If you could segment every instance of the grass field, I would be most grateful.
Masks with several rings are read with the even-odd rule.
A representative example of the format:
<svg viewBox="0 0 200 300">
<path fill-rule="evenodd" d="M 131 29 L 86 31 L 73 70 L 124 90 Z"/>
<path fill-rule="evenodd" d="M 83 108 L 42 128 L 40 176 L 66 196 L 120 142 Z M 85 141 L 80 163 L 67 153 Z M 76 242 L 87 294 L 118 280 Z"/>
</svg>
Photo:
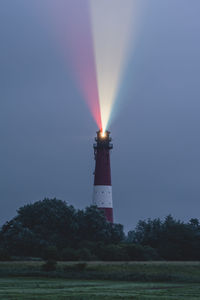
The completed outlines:
<svg viewBox="0 0 200 300">
<path fill-rule="evenodd" d="M 17 300 L 42 299 L 46 300 L 61 299 L 83 299 L 87 300 L 92 299 L 146 299 L 146 300 L 150 299 L 163 300 L 161 299 L 185 300 L 192 299 L 190 300 L 200 299 L 200 286 L 197 284 L 175 284 L 153 283 L 140 283 L 124 282 L 102 281 L 73 280 L 57 279 L 31 278 L 4 278 L 0 280 L 0 299 L 13 299 Z"/>
<path fill-rule="evenodd" d="M 91 262 L 86 265 L 84 269 L 79 269 L 78 263 L 59 262 L 55 271 L 47 272 L 42 271 L 42 266 L 43 262 L 0 262 L 0 300 L 14 299 L 17 300 L 42 299 L 46 300 L 61 299 L 80 299 L 84 300 L 113 299 L 120 299 L 169 300 L 193 300 L 200 299 L 200 262 L 121 262 Z"/>
<path fill-rule="evenodd" d="M 57 266 L 55 271 L 45 272 L 41 269 L 44 262 L 40 261 L 36 262 L 32 261 L 26 262 L 17 261 L 15 262 L 12 261 L 8 262 L 0 262 L 0 278 L 3 277 L 15 276 L 44 277 L 74 279 L 106 280 L 151 282 L 196 283 L 200 283 L 200 262 L 87 262 L 84 269 L 80 268 L 81 263 L 77 262 L 58 262 Z"/>
</svg>

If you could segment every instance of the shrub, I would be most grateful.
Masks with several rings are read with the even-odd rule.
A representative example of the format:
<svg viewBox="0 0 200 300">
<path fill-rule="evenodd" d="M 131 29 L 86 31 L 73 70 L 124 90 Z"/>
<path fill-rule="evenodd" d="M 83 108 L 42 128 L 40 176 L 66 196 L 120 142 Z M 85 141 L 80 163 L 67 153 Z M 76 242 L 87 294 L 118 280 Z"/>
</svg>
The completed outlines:
<svg viewBox="0 0 200 300">
<path fill-rule="evenodd" d="M 101 249 L 103 251 L 100 253 L 99 254 L 100 259 L 107 261 L 125 261 L 129 260 L 129 257 L 127 252 L 124 246 L 122 245 L 116 245 L 113 244 L 105 246 Z"/>
<path fill-rule="evenodd" d="M 79 262 L 81 263 L 71 264 L 64 265 L 63 270 L 67 272 L 72 272 L 76 271 L 74 272 L 80 271 L 84 271 L 86 269 L 87 265 L 87 263 L 85 262 Z"/>
<path fill-rule="evenodd" d="M 61 253 L 61 260 L 66 261 L 76 261 L 78 258 L 77 252 L 74 249 L 70 248 L 64 248 Z"/>
<path fill-rule="evenodd" d="M 53 271 L 57 270 L 56 269 L 57 262 L 53 260 L 49 260 L 42 265 L 42 270 L 48 272 Z"/>
<path fill-rule="evenodd" d="M 93 259 L 94 257 L 91 253 L 89 249 L 85 248 L 81 249 L 76 251 L 78 252 L 76 252 L 78 260 L 89 261 Z"/>
<path fill-rule="evenodd" d="M 140 261 L 144 260 L 144 247 L 140 245 L 134 244 L 128 244 L 126 247 L 127 252 L 130 260 L 133 261 Z"/>
<path fill-rule="evenodd" d="M 58 258 L 58 251 L 56 247 L 54 246 L 50 246 L 46 248 L 43 253 L 43 259 L 46 260 L 57 260 Z"/>
<path fill-rule="evenodd" d="M 149 260 L 153 261 L 158 260 L 162 260 L 162 259 L 159 255 L 156 249 L 153 248 L 149 246 L 144 246 L 144 260 Z"/>
<path fill-rule="evenodd" d="M 1 248 L 0 249 L 0 261 L 7 261 L 11 260 L 11 258 L 7 251 L 5 249 Z"/>
<path fill-rule="evenodd" d="M 76 269 L 79 271 L 84 271 L 86 269 L 87 265 L 87 263 L 79 263 L 75 265 Z"/>
</svg>

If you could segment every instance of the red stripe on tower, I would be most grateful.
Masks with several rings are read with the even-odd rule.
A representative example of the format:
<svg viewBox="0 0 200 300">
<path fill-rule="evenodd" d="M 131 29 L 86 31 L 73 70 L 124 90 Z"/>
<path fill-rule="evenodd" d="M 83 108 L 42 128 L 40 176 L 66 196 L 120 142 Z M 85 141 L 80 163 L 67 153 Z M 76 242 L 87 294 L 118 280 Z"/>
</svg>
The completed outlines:
<svg viewBox="0 0 200 300">
<path fill-rule="evenodd" d="M 110 159 L 110 150 L 114 147 L 111 143 L 110 132 L 106 131 L 104 134 L 102 131 L 98 131 L 95 139 L 96 143 L 94 144 L 95 164 L 94 181 L 93 204 L 97 206 L 100 209 L 104 211 L 107 221 L 113 223 L 113 216 L 112 193 L 111 176 Z"/>
</svg>

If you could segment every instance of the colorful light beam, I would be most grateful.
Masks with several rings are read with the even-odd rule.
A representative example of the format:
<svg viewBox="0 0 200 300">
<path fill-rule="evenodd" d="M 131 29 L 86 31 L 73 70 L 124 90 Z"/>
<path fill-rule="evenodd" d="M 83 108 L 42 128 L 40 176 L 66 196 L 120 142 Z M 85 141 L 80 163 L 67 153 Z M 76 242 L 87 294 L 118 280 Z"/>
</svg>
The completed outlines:
<svg viewBox="0 0 200 300">
<path fill-rule="evenodd" d="M 93 37 L 95 57 L 96 66 L 100 108 L 103 131 L 107 129 L 119 85 L 120 79 L 122 75 L 129 46 L 129 41 L 131 33 L 131 29 L 133 24 L 133 15 L 136 2 L 132 0 L 90 0 L 91 13 Z"/>
<path fill-rule="evenodd" d="M 57 39 L 59 47 L 62 51 L 63 56 L 66 58 L 67 65 L 70 66 L 73 75 L 78 86 L 95 121 L 99 129 L 102 128 L 97 83 L 95 58 L 93 48 L 93 40 L 91 26 L 91 22 L 89 4 L 88 0 L 46 0 L 43 4 L 43 10 L 51 21 L 51 32 Z"/>
<path fill-rule="evenodd" d="M 111 114 L 120 84 L 128 54 L 130 47 L 129 41 L 136 27 L 135 26 L 139 0 L 47 0 L 46 5 L 54 21 L 56 35 L 59 39 L 68 61 L 78 82 L 90 110 L 98 126 L 104 133 L 107 129 L 111 119 Z"/>
</svg>

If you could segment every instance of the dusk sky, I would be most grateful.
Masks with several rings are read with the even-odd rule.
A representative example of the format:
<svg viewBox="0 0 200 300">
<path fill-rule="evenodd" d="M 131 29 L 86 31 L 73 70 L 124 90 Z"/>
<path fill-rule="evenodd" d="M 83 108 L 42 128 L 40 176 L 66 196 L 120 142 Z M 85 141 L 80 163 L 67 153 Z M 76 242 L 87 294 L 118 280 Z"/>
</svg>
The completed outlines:
<svg viewBox="0 0 200 300">
<path fill-rule="evenodd" d="M 115 222 L 123 224 L 126 231 L 134 228 L 138 220 L 158 217 L 163 218 L 170 213 L 176 218 L 186 221 L 193 217 L 200 218 L 200 40 L 200 0 L 140 0 L 141 6 L 138 10 L 137 25 L 137 34 L 131 28 L 130 42 L 123 75 L 119 81 L 115 108 L 117 113 L 110 123 L 109 129 L 113 140 L 114 148 L 111 154 L 114 215 Z M 84 99 L 81 83 L 73 72 L 73 64 L 69 59 L 72 45 L 61 41 L 65 28 L 59 37 L 52 15 L 48 17 L 48 0 L 0 0 L 0 225 L 13 217 L 20 206 L 49 197 L 54 197 L 64 200 L 78 208 L 83 208 L 92 204 L 93 178 L 94 165 L 93 142 L 98 128 Z M 85 4 L 87 0 L 74 0 L 77 6 Z M 61 0 L 50 0 L 58 6 Z M 80 58 L 83 49 L 79 48 Z M 87 78 L 87 71 L 83 77 Z M 67 11 L 66 16 L 71 13 Z M 59 20 L 59 10 L 57 16 Z"/>
</svg>

